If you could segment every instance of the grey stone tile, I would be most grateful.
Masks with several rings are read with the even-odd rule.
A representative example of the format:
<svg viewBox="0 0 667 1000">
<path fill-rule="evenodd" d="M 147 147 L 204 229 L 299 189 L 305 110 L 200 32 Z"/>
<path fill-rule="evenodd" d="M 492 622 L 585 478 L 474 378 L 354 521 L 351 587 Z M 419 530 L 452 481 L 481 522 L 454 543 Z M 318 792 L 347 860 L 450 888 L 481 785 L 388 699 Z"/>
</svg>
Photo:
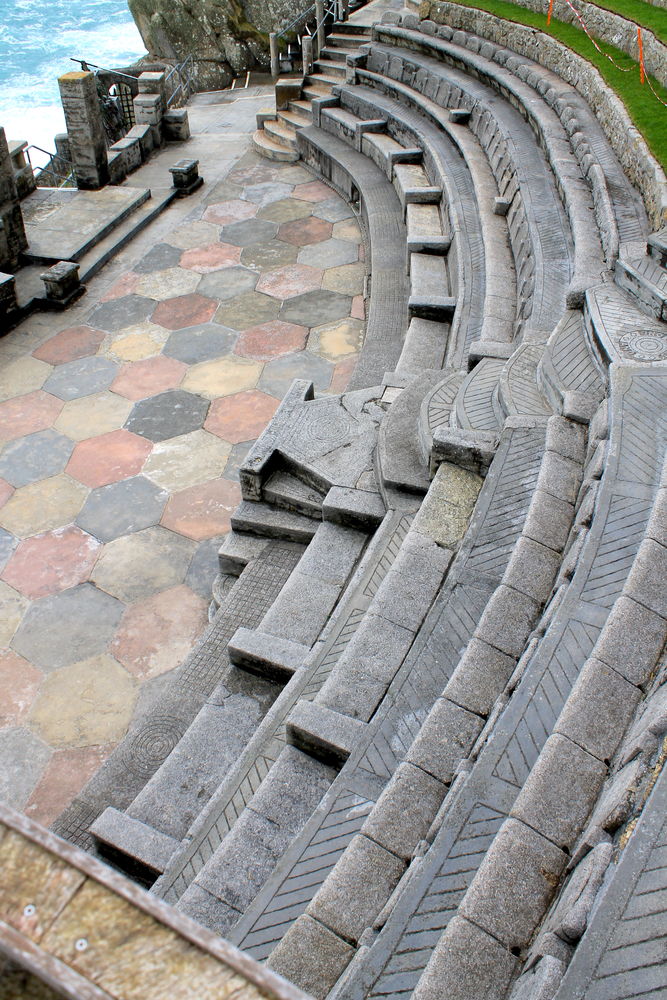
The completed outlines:
<svg viewBox="0 0 667 1000">
<path fill-rule="evenodd" d="M 158 243 L 148 251 L 134 267 L 133 269 L 136 273 L 141 274 L 149 273 L 173 267 L 178 265 L 183 251 L 166 243 Z"/>
<path fill-rule="evenodd" d="M 265 182 L 261 183 L 248 185 L 244 188 L 243 194 L 243 198 L 258 205 L 263 206 L 280 199 L 288 197 L 292 191 L 294 185 L 280 182 Z"/>
<path fill-rule="evenodd" d="M 314 208 L 313 215 L 327 221 L 334 223 L 341 220 L 354 217 L 354 213 L 350 207 L 340 198 L 336 197 L 330 199 L 316 204 Z"/>
<path fill-rule="evenodd" d="M 245 267 L 236 266 L 226 268 L 204 275 L 198 287 L 198 293 L 205 296 L 222 301 L 233 298 L 245 292 L 254 290 L 259 277 L 257 273 Z"/>
<path fill-rule="evenodd" d="M 278 224 L 267 220 L 257 219 L 249 219 L 249 220 L 231 223 L 223 227 L 221 233 L 221 241 L 240 247 L 244 247 L 259 243 L 263 243 L 275 237 L 278 229 Z"/>
<path fill-rule="evenodd" d="M 323 391 L 329 387 L 333 373 L 333 364 L 306 351 L 279 358 L 266 364 L 258 385 L 260 389 L 278 398 L 282 398 L 289 389 L 296 378 L 306 379 L 314 383 L 316 390 Z"/>
<path fill-rule="evenodd" d="M 44 385 L 44 390 L 63 400 L 70 400 L 93 394 L 104 390 L 108 388 L 118 373 L 118 364 L 108 359 L 96 356 L 91 356 L 59 365 L 54 372 L 47 380 Z"/>
<path fill-rule="evenodd" d="M 243 442 L 233 446 L 223 473 L 223 477 L 232 481 L 238 482 L 240 469 L 244 462 L 252 446 L 253 442 Z"/>
<path fill-rule="evenodd" d="M 123 603 L 89 583 L 84 584 L 34 602 L 27 612 L 12 641 L 13 649 L 45 670 L 50 671 L 92 657 L 105 651 L 116 630 L 124 609 Z"/>
<path fill-rule="evenodd" d="M 156 305 L 156 301 L 139 295 L 131 294 L 102 304 L 93 310 L 89 318 L 90 325 L 108 332 L 115 332 L 128 326 L 140 323 L 148 318 L 152 313 Z"/>
<path fill-rule="evenodd" d="M 212 322 L 182 329 L 171 334 L 164 346 L 162 353 L 167 356 L 188 364 L 194 364 L 219 358 L 231 351 L 236 343 L 237 335 L 236 331 Z"/>
<path fill-rule="evenodd" d="M 307 327 L 314 327 L 335 321 L 349 315 L 352 301 L 350 297 L 339 293 L 327 290 L 319 290 L 292 297 L 286 301 L 281 308 L 280 315 L 281 320 L 301 325 Z"/>
<path fill-rule="evenodd" d="M 155 485 L 143 476 L 135 476 L 91 491 L 77 519 L 77 524 L 86 531 L 103 542 L 109 542 L 118 537 L 146 528 L 159 522 L 169 494 Z"/>
<path fill-rule="evenodd" d="M 15 548 L 18 543 L 16 537 L 4 529 L 0 528 L 0 571 L 3 569 Z"/>
<path fill-rule="evenodd" d="M 278 239 L 273 239 L 264 243 L 256 244 L 244 248 L 241 254 L 241 263 L 245 266 L 261 270 L 268 270 L 295 264 L 299 253 L 299 247 L 284 242 Z"/>
<path fill-rule="evenodd" d="M 346 241 L 332 238 L 310 246 L 304 247 L 298 255 L 298 263 L 307 264 L 311 266 L 324 269 L 353 263 L 358 260 L 358 245 Z"/>
<path fill-rule="evenodd" d="M 0 476 L 16 487 L 21 487 L 38 480 L 59 474 L 65 467 L 74 447 L 74 442 L 70 439 L 52 429 L 47 429 L 24 437 L 8 443 L 0 455 Z"/>
<path fill-rule="evenodd" d="M 124 426 L 128 430 L 155 442 L 163 441 L 198 429 L 202 427 L 210 405 L 208 400 L 184 390 L 170 390 L 142 400 L 135 404 Z"/>
<path fill-rule="evenodd" d="M 210 600 L 213 582 L 220 571 L 218 552 L 226 536 L 219 536 L 200 542 L 193 556 L 184 582 L 197 594 L 206 600 Z"/>
<path fill-rule="evenodd" d="M 15 727 L 0 731 L 0 800 L 18 810 L 23 809 L 51 756 L 50 748 L 26 728 Z"/>
<path fill-rule="evenodd" d="M 191 540 L 160 526 L 152 526 L 129 535 L 122 535 L 107 544 L 99 557 L 91 575 L 91 580 L 102 590 L 128 603 L 150 596 L 160 591 L 176 586 L 184 581 L 196 544 Z"/>
</svg>

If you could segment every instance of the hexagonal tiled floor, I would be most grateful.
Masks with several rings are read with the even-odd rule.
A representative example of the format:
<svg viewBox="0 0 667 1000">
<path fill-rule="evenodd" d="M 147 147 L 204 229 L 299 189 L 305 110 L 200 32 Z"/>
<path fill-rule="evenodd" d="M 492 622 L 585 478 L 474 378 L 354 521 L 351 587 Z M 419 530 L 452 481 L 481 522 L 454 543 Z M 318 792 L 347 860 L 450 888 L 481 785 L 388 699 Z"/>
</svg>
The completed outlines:
<svg viewBox="0 0 667 1000">
<path fill-rule="evenodd" d="M 204 628 L 219 549 L 239 499 L 238 471 L 253 441 L 262 432 L 294 378 L 312 379 L 318 391 L 342 392 L 351 375 L 363 333 L 365 268 L 360 230 L 349 207 L 300 165 L 266 163 L 247 151 L 251 132 L 232 153 L 201 165 L 207 183 L 187 204 L 186 215 L 162 216 L 156 242 L 149 230 L 116 259 L 112 281 L 93 281 L 70 318 L 45 314 L 26 338 L 21 326 L 0 341 L 0 723 L 0 794 L 39 820 L 50 824 L 100 766 L 127 730 L 142 683 L 179 666 Z"/>
</svg>

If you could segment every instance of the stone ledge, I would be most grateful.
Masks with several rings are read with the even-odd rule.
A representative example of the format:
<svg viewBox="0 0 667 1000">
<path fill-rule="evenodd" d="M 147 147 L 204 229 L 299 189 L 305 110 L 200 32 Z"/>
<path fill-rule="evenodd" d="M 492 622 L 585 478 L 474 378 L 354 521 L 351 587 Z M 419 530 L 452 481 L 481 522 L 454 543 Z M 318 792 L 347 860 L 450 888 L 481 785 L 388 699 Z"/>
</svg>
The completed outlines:
<svg viewBox="0 0 667 1000">
<path fill-rule="evenodd" d="M 289 743 L 312 756 L 326 763 L 340 766 L 345 762 L 357 745 L 365 726 L 363 722 L 313 702 L 302 700 L 295 705 L 287 719 L 287 738 Z"/>
<path fill-rule="evenodd" d="M 310 651 L 308 646 L 256 630 L 240 627 L 234 634 L 228 645 L 229 656 L 232 663 L 252 673 L 286 683 L 303 664 Z"/>
</svg>

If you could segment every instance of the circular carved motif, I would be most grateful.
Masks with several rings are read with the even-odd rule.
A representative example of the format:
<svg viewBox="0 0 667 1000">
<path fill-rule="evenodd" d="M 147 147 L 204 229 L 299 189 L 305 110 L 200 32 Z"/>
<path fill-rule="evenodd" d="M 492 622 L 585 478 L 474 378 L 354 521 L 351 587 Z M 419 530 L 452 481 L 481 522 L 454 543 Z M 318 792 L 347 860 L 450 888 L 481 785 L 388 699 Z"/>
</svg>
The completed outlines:
<svg viewBox="0 0 667 1000">
<path fill-rule="evenodd" d="M 149 778 L 153 775 L 182 737 L 184 730 L 182 723 L 176 718 L 158 716 L 153 718 L 140 729 L 132 739 L 125 755 L 125 759 L 128 769 L 138 777 Z"/>
<path fill-rule="evenodd" d="M 667 358 L 667 336 L 657 331 L 649 330 L 638 330 L 626 334 L 620 338 L 619 345 L 625 355 L 636 360 L 650 362 L 663 360 Z"/>
</svg>

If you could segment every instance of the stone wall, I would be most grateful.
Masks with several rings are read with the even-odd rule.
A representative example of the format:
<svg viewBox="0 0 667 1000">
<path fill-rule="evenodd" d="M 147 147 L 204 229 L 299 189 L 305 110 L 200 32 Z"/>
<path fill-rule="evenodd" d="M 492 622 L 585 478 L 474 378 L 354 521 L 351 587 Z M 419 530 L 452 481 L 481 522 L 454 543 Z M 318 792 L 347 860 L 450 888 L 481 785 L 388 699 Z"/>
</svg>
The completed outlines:
<svg viewBox="0 0 667 1000">
<path fill-rule="evenodd" d="M 651 154 L 643 137 L 631 121 L 621 101 L 606 84 L 596 68 L 564 45 L 539 30 L 502 19 L 482 11 L 441 0 L 420 4 L 421 17 L 430 17 L 434 22 L 477 35 L 508 48 L 549 68 L 579 91 L 591 107 L 614 148 L 628 177 L 641 194 L 652 225 L 657 230 L 667 223 L 667 179 L 663 170 Z"/>
</svg>

